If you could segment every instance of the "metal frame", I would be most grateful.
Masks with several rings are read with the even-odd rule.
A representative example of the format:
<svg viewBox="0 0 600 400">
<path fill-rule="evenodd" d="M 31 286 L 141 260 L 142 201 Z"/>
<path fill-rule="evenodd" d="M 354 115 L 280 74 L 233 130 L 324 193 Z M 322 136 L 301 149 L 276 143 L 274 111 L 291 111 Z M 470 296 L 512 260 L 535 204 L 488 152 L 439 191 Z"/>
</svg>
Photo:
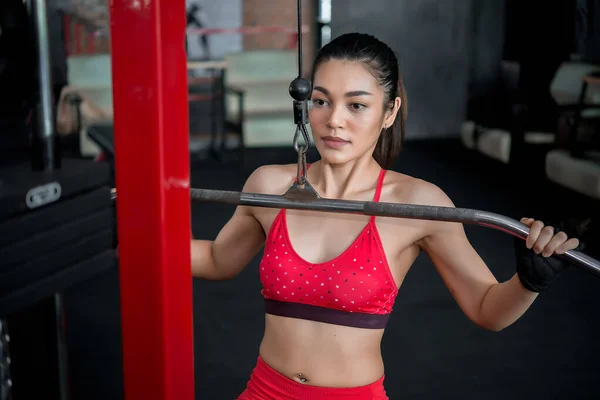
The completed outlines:
<svg viewBox="0 0 600 400">
<path fill-rule="evenodd" d="M 39 95 L 39 103 L 37 104 L 36 117 L 38 128 L 34 141 L 39 143 L 40 158 L 41 168 L 48 171 L 53 170 L 56 166 L 57 161 L 55 158 L 55 140 L 53 109 L 52 80 L 52 74 L 50 60 L 50 48 L 46 0 L 34 0 L 30 3 L 32 14 L 34 18 L 37 46 L 38 75 Z"/>
<path fill-rule="evenodd" d="M 119 192 L 117 211 L 117 227 L 119 243 L 124 395 L 126 399 L 194 400 L 194 364 L 190 243 L 191 228 L 187 75 L 185 47 L 185 2 L 181 0 L 130 1 L 116 0 L 110 2 L 116 184 Z"/>
</svg>

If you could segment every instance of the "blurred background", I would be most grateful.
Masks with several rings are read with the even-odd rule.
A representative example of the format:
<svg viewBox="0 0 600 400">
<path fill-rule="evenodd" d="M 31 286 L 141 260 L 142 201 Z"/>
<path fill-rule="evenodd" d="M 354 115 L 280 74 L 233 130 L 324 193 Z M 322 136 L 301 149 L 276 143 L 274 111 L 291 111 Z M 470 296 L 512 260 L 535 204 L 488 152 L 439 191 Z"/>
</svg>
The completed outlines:
<svg viewBox="0 0 600 400">
<path fill-rule="evenodd" d="M 458 207 L 481 209 L 518 219 L 525 216 L 540 218 L 583 240 L 585 253 L 600 259 L 600 0 L 558 0 L 551 2 L 504 0 L 371 0 L 304 0 L 302 12 L 303 72 L 309 78 L 312 61 L 321 47 L 340 34 L 356 31 L 372 34 L 388 44 L 397 53 L 408 96 L 408 116 L 405 147 L 393 169 L 434 183 L 446 191 Z M 0 400 L 31 398 L 36 382 L 47 389 L 46 399 L 64 398 L 66 389 L 71 399 L 121 399 L 122 391 L 118 261 L 112 202 L 105 195 L 114 185 L 114 155 L 109 2 L 105 0 L 1 0 L 0 5 L 0 220 L 0 334 L 11 338 L 0 342 Z M 576 268 L 570 268 L 519 322 L 500 333 L 483 332 L 464 317 L 427 257 L 420 255 L 403 285 L 382 344 L 390 399 L 466 398 L 471 399 L 593 399 L 599 394 L 600 279 Z M 273 163 L 296 163 L 297 157 L 291 145 L 295 129 L 288 86 L 297 75 L 298 34 L 296 0 L 186 0 L 186 48 L 192 187 L 238 190 L 256 166 Z M 194 282 L 194 320 L 197 399 L 231 399 L 243 391 L 255 362 L 265 322 L 257 268 L 260 253 L 239 277 L 227 282 Z M 77 207 L 53 204 L 47 213 L 21 204 L 21 182 L 41 180 L 18 166 L 40 164 L 40 121 L 50 121 L 56 156 L 64 159 L 62 173 L 72 196 L 101 196 L 78 201 L 99 206 Z M 467 225 L 469 239 L 500 281 L 514 275 L 513 238 L 501 232 Z M 46 120 L 40 108 L 36 60 L 40 37 L 34 26 L 42 3 L 46 10 L 51 115 Z M 232 214 L 229 206 L 192 204 L 192 225 L 195 238 L 212 239 Z M 68 375 L 68 388 L 58 384 Z M 319 159 L 312 150 L 308 161 Z"/>
</svg>

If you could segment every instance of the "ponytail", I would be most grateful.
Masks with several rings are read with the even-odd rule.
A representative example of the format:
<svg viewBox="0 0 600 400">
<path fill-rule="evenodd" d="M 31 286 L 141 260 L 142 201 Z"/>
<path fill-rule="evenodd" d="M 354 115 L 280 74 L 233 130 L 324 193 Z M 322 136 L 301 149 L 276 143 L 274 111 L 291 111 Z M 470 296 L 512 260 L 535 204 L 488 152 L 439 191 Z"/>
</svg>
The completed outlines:
<svg viewBox="0 0 600 400">
<path fill-rule="evenodd" d="M 398 71 L 397 97 L 401 98 L 401 104 L 395 119 L 391 127 L 384 129 L 380 136 L 373 154 L 374 158 L 383 169 L 388 169 L 392 168 L 394 162 L 402 148 L 404 140 L 407 115 L 407 98 L 401 73 Z M 395 97 L 392 97 L 391 101 L 395 101 Z"/>
</svg>

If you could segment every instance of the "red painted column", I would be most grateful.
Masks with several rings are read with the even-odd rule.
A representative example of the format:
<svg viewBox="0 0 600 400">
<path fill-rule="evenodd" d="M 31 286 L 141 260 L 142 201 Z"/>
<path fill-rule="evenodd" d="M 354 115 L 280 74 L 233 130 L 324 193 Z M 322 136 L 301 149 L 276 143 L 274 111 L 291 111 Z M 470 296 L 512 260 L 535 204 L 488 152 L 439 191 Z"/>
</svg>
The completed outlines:
<svg viewBox="0 0 600 400">
<path fill-rule="evenodd" d="M 95 52 L 95 33 L 93 32 L 87 32 L 86 37 L 87 45 L 86 50 L 87 54 L 94 54 Z"/>
<path fill-rule="evenodd" d="M 64 43 L 66 56 L 70 56 L 71 54 L 71 39 L 72 41 L 71 34 L 71 23 L 70 16 L 64 14 L 63 21 Z"/>
<path fill-rule="evenodd" d="M 82 31 L 82 26 L 77 21 L 75 24 L 75 35 L 74 33 L 75 39 L 75 45 L 74 54 L 77 55 L 81 55 L 82 51 L 81 51 Z"/>
<path fill-rule="evenodd" d="M 117 197 L 117 212 L 119 244 L 124 382 L 124 398 L 128 400 L 194 400 L 192 297 L 192 283 L 190 259 L 190 231 L 189 142 L 186 56 L 184 47 L 185 13 L 185 0 L 110 0 L 112 70 Z"/>
</svg>

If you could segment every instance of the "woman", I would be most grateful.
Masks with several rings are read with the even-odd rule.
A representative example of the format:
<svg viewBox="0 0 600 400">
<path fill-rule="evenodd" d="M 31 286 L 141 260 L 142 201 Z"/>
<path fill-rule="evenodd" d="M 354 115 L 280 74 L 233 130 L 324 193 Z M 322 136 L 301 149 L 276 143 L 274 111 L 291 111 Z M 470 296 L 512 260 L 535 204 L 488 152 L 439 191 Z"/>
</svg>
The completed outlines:
<svg viewBox="0 0 600 400">
<path fill-rule="evenodd" d="M 579 241 L 531 219 L 521 220 L 532 229 L 524 246 L 521 241 L 517 273 L 508 281 L 499 283 L 467 240 L 462 224 L 433 221 L 385 218 L 318 212 L 246 207 L 240 205 L 214 241 L 193 240 L 192 245 L 193 276 L 204 279 L 219 280 L 234 278 L 264 245 L 264 255 L 259 267 L 266 312 L 266 325 L 257 365 L 241 399 L 387 398 L 383 387 L 384 369 L 380 348 L 383 332 L 398 291 L 412 263 L 422 250 L 428 254 L 462 310 L 475 324 L 493 331 L 501 330 L 516 321 L 565 266 L 546 257 L 577 247 Z M 337 38 L 321 49 L 314 64 L 313 75 L 312 109 L 309 117 L 315 144 L 322 158 L 308 168 L 307 179 L 321 196 L 329 199 L 368 200 L 454 207 L 449 198 L 436 185 L 385 169 L 390 167 L 401 146 L 406 116 L 406 96 L 396 57 L 390 48 L 372 36 L 361 34 L 347 34 Z M 297 165 L 271 165 L 258 168 L 247 180 L 243 191 L 282 195 L 294 181 Z"/>
</svg>

